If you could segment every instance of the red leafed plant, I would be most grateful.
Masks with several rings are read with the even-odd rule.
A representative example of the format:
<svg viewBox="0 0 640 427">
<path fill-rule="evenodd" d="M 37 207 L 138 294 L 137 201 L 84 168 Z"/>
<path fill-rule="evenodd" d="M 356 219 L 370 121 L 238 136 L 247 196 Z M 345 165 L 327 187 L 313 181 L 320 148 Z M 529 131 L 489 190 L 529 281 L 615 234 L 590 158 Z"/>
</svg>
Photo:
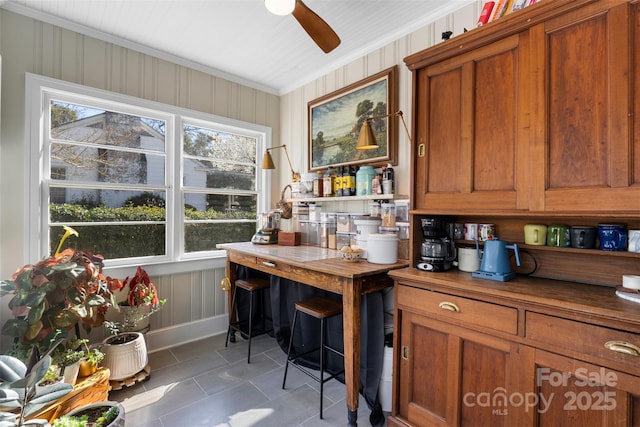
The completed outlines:
<svg viewBox="0 0 640 427">
<path fill-rule="evenodd" d="M 103 257 L 88 249 L 82 250 L 68 248 L 60 251 L 63 242 L 72 234 L 77 235 L 77 231 L 65 226 L 65 233 L 54 255 L 47 257 L 32 265 L 25 265 L 15 272 L 10 280 L 0 280 L 0 296 L 8 294 L 12 295 L 9 306 L 14 318 L 6 320 L 1 333 L 15 338 L 22 347 L 29 348 L 34 344 L 39 346 L 45 352 L 52 338 L 65 331 L 71 332 L 77 324 L 87 330 L 102 325 L 108 308 L 117 303 L 113 292 L 123 288 L 121 280 L 105 277 L 102 273 Z"/>
<path fill-rule="evenodd" d="M 154 283 L 152 283 L 147 272 L 142 267 L 138 266 L 135 274 L 132 278 L 126 277 L 123 283 L 123 287 L 129 286 L 129 289 L 127 301 L 129 306 L 134 307 L 147 304 L 151 305 L 152 308 L 156 308 L 165 303 L 165 300 L 161 301 L 158 297 L 157 289 Z"/>
<path fill-rule="evenodd" d="M 105 327 L 114 335 L 123 332 L 136 330 L 137 325 L 141 320 L 145 319 L 161 309 L 166 302 L 166 299 L 159 299 L 157 290 L 155 285 L 150 279 L 148 274 L 142 267 L 138 266 L 135 274 L 131 277 L 127 276 L 122 283 L 124 288 L 128 287 L 127 299 L 115 307 L 120 311 L 124 310 L 122 322 L 107 320 L 104 323 Z"/>
</svg>

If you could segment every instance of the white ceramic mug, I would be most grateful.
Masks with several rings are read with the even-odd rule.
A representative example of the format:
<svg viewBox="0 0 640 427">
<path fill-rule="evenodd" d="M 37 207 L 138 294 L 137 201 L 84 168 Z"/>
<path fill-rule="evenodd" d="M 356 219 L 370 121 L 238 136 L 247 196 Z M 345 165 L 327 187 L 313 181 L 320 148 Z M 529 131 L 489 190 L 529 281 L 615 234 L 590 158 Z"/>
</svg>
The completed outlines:
<svg viewBox="0 0 640 427">
<path fill-rule="evenodd" d="M 457 248 L 458 262 L 458 270 L 466 272 L 474 272 L 480 268 L 480 260 L 478 256 L 476 248 Z"/>
<path fill-rule="evenodd" d="M 477 240 L 478 238 L 478 224 L 470 223 L 465 223 L 464 226 L 464 236 L 465 240 Z"/>
<path fill-rule="evenodd" d="M 635 252 L 640 253 L 640 230 L 628 230 L 628 251 L 631 252 Z"/>
</svg>

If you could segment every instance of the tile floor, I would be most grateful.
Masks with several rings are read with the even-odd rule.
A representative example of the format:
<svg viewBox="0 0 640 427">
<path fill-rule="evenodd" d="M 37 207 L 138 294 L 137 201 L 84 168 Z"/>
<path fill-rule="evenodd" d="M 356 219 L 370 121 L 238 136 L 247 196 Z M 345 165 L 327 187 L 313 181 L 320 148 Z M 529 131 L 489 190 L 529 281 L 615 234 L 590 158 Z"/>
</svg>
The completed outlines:
<svg viewBox="0 0 640 427">
<path fill-rule="evenodd" d="M 286 390 L 281 390 L 286 355 L 277 344 L 275 339 L 265 335 L 253 338 L 251 364 L 247 364 L 246 357 L 247 345 L 238 333 L 236 341 L 225 348 L 225 334 L 150 354 L 151 375 L 147 381 L 110 393 L 109 399 L 122 402 L 126 411 L 126 427 L 187 427 L 242 426 L 279 427 L 302 426 L 343 426 L 347 424 L 347 414 L 344 385 L 335 379 L 325 384 L 323 419 L 319 419 L 319 384 L 296 369 L 288 369 Z M 369 419 L 370 411 L 361 395 L 358 413 L 359 426 L 370 425 Z"/>
</svg>

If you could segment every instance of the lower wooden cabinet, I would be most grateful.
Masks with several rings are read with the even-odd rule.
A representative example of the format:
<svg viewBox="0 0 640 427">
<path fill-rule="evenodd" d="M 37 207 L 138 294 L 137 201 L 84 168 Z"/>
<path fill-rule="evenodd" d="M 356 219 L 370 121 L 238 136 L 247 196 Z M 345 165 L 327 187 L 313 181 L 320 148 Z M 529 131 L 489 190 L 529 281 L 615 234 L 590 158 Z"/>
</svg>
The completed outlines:
<svg viewBox="0 0 640 427">
<path fill-rule="evenodd" d="M 558 316 L 554 315 L 551 303 L 539 312 L 541 302 L 532 305 L 525 294 L 521 300 L 496 298 L 490 286 L 485 297 L 475 288 L 472 299 L 456 288 L 450 295 L 442 286 L 396 279 L 395 298 L 394 396 L 392 414 L 388 420 L 388 426 L 630 426 L 640 426 L 640 354 L 633 353 L 640 342 L 637 326 L 625 331 L 589 323 L 588 319 L 598 320 L 592 313 L 578 315 L 580 321 L 571 319 L 571 313 L 562 307 L 558 307 Z M 527 327 L 527 321 L 531 321 L 531 331 Z M 611 346 L 610 342 L 617 342 L 619 346 Z"/>
</svg>

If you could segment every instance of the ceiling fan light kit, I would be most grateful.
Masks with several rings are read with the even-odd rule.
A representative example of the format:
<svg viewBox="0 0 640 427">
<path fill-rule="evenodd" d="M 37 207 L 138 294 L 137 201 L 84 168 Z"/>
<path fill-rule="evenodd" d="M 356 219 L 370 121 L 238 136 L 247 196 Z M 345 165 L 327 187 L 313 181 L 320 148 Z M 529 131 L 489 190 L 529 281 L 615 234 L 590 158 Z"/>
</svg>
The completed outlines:
<svg viewBox="0 0 640 427">
<path fill-rule="evenodd" d="M 295 7 L 296 0 L 265 0 L 265 5 L 268 11 L 276 15 L 282 16 L 287 15 L 292 13 Z"/>
</svg>

